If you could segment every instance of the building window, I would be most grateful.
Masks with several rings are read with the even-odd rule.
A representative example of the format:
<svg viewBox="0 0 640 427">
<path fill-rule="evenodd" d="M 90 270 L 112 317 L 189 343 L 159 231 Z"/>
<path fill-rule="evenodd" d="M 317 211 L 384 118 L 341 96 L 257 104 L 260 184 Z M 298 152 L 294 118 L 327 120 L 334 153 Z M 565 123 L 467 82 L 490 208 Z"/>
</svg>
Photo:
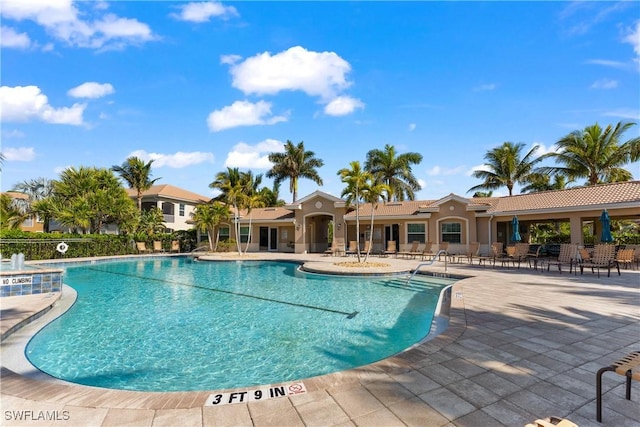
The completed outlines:
<svg viewBox="0 0 640 427">
<path fill-rule="evenodd" d="M 249 227 L 240 227 L 240 242 L 242 243 L 246 243 L 248 242 L 249 232 Z"/>
<path fill-rule="evenodd" d="M 30 218 L 25 219 L 22 224 L 23 227 L 33 227 L 33 217 L 28 217 Z"/>
<path fill-rule="evenodd" d="M 181 204 L 183 203 L 179 204 L 179 216 L 184 217 L 185 215 L 185 204 Z"/>
<path fill-rule="evenodd" d="M 228 241 L 230 237 L 230 228 L 228 227 L 220 227 L 219 230 L 219 240 L 225 242 L 223 241 Z"/>
<path fill-rule="evenodd" d="M 441 241 L 451 243 L 461 243 L 461 223 L 442 223 L 441 226 Z"/>
<path fill-rule="evenodd" d="M 426 239 L 426 227 L 424 223 L 411 223 L 407 225 L 407 242 L 417 241 L 421 243 L 425 243 Z"/>
</svg>

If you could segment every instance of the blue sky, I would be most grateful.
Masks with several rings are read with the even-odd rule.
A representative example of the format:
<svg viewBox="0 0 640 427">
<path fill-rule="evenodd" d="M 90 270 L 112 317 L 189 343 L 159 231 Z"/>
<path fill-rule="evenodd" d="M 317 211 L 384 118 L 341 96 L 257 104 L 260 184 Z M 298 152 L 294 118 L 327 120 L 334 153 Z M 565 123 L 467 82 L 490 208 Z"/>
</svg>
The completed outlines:
<svg viewBox="0 0 640 427">
<path fill-rule="evenodd" d="M 354 160 L 364 162 L 367 151 L 393 144 L 399 152 L 419 152 L 425 158 L 413 171 L 423 185 L 417 199 L 437 199 L 452 193 L 464 196 L 479 181 L 469 175 L 482 165 L 485 152 L 507 141 L 526 143 L 526 151 L 538 144 L 540 154 L 554 149 L 554 143 L 564 135 L 595 123 L 640 122 L 640 2 L 226 2 L 2 0 L 2 49 L 0 102 L 2 125 L 2 191 L 22 181 L 40 177 L 55 179 L 66 166 L 112 167 L 133 154 L 146 160 L 154 159 L 153 178 L 207 196 L 214 195 L 207 185 L 227 166 L 264 174 L 269 168 L 268 153 L 282 150 L 284 141 L 301 142 L 326 163 L 319 171 L 324 183 L 320 190 L 339 196 L 343 188 L 336 172 Z M 299 198 L 319 188 L 314 182 L 300 180 Z M 287 181 L 281 187 L 281 197 L 291 202 Z M 625 135 L 630 139 L 640 134 L 638 125 Z M 640 180 L 638 164 L 628 166 Z"/>
</svg>

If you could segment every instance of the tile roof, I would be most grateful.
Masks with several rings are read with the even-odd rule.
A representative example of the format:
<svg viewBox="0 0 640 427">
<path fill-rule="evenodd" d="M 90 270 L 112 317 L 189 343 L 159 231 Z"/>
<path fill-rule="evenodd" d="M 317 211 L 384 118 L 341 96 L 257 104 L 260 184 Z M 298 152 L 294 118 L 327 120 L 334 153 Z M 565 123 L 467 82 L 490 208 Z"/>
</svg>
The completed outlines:
<svg viewBox="0 0 640 427">
<path fill-rule="evenodd" d="M 629 181 L 620 183 L 603 184 L 592 186 L 578 187 L 566 189 L 491 198 L 468 198 L 452 195 L 436 200 L 411 201 L 380 203 L 374 214 L 377 217 L 418 215 L 422 213 L 434 212 L 442 202 L 454 199 L 468 202 L 467 210 L 482 211 L 485 207 L 487 214 L 512 214 L 516 212 L 577 209 L 599 208 L 605 205 L 630 205 L 637 204 L 640 209 L 640 181 Z M 371 215 L 371 204 L 360 205 L 360 216 L 367 217 Z M 345 216 L 351 219 L 355 218 L 355 211 L 352 211 Z"/>
<path fill-rule="evenodd" d="M 290 210 L 283 207 L 270 207 L 266 208 L 252 209 L 252 221 L 270 221 L 281 220 L 279 221 L 293 220 L 295 217 L 295 213 Z M 249 216 L 246 210 L 241 210 L 241 221 L 245 222 L 249 220 Z"/>
<path fill-rule="evenodd" d="M 143 192 L 143 197 L 155 196 L 179 200 L 192 202 L 194 203 L 207 202 L 212 198 L 204 196 L 167 184 L 162 184 L 160 185 L 154 185 L 147 190 Z M 125 189 L 130 197 L 136 197 L 137 193 L 135 189 Z"/>
</svg>

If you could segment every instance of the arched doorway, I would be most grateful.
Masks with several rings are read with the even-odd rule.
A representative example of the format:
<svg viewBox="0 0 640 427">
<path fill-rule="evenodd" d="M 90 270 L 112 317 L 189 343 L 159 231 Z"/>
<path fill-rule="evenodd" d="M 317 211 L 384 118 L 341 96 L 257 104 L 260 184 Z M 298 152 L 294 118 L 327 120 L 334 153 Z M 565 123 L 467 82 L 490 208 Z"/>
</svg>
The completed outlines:
<svg viewBox="0 0 640 427">
<path fill-rule="evenodd" d="M 307 249 L 309 253 L 324 253 L 331 245 L 331 240 L 330 242 L 331 233 L 330 229 L 334 221 L 334 216 L 332 215 L 322 213 L 309 215 L 304 218 L 305 224 L 305 233 L 304 238 Z"/>
</svg>

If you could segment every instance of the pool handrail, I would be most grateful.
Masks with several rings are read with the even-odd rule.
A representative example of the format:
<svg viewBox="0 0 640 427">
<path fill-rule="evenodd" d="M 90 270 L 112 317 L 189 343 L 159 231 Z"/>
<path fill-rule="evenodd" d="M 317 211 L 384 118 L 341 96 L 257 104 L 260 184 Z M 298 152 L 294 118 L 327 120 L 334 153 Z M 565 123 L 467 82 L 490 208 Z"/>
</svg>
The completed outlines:
<svg viewBox="0 0 640 427">
<path fill-rule="evenodd" d="M 421 267 L 426 266 L 433 265 L 435 261 L 439 258 L 440 255 L 444 254 L 445 256 L 445 271 L 446 273 L 447 259 L 447 251 L 443 250 L 438 250 L 438 251 L 433 258 L 433 259 L 428 262 L 424 262 L 417 265 L 413 272 L 408 279 L 406 283 L 408 285 L 413 278 L 417 273 Z"/>
</svg>

